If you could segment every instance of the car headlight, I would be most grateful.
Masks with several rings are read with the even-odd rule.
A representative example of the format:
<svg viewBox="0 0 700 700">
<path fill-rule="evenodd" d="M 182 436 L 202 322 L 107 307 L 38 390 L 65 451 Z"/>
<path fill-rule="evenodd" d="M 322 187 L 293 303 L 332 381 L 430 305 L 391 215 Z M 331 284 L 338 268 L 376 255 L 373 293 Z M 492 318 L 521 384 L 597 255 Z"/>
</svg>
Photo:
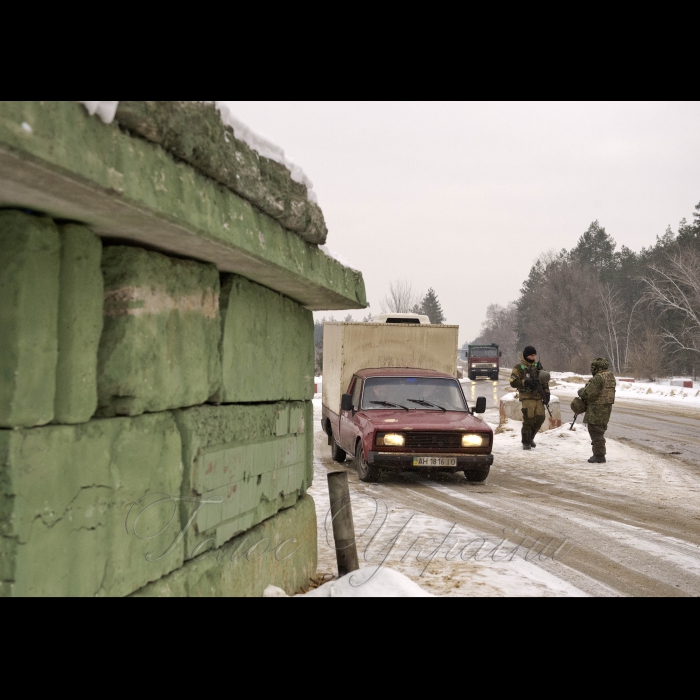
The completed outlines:
<svg viewBox="0 0 700 700">
<path fill-rule="evenodd" d="M 405 437 L 403 434 L 393 433 L 386 433 L 382 434 L 379 434 L 376 439 L 376 445 L 393 446 L 404 446 L 405 442 Z"/>
<path fill-rule="evenodd" d="M 480 447 L 486 445 L 488 442 L 488 437 L 482 434 L 463 434 L 462 439 L 462 447 Z"/>
</svg>

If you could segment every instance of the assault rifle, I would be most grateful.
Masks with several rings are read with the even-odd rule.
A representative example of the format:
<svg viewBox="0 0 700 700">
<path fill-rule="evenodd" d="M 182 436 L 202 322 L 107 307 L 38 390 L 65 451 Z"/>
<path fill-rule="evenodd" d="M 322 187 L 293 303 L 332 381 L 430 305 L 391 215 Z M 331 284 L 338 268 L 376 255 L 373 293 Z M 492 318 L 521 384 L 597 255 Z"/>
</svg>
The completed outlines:
<svg viewBox="0 0 700 700">
<path fill-rule="evenodd" d="M 550 373 L 541 369 L 539 369 L 537 377 L 531 377 L 528 371 L 525 372 L 527 379 L 536 381 L 539 385 L 539 389 L 537 392 L 539 396 L 542 400 L 552 420 L 553 416 L 549 407 L 549 402 L 546 398 L 546 396 L 544 389 L 544 385 L 548 383 L 550 377 Z"/>
<path fill-rule="evenodd" d="M 569 430 L 573 430 L 573 427 L 577 419 L 579 414 L 574 414 L 574 417 L 569 429 Z"/>
</svg>

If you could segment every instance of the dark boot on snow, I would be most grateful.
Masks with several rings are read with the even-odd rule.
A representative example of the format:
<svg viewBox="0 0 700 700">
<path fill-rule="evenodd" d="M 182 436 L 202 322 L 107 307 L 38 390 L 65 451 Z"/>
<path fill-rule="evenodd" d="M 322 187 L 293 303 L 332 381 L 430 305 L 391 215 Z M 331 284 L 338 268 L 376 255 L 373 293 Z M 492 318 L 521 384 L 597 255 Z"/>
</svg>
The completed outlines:
<svg viewBox="0 0 700 700">
<path fill-rule="evenodd" d="M 536 448 L 536 443 L 533 441 L 530 442 L 530 447 L 532 448 Z"/>
<path fill-rule="evenodd" d="M 606 459 L 605 456 L 601 456 L 593 455 L 588 460 L 589 463 L 606 463 Z"/>
</svg>

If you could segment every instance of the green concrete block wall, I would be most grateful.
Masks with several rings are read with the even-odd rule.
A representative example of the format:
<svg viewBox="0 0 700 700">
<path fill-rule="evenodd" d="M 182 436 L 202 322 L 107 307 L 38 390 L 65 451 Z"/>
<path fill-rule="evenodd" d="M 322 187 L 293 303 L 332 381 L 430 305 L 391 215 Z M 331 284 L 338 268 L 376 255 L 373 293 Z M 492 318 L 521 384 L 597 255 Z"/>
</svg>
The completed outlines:
<svg viewBox="0 0 700 700">
<path fill-rule="evenodd" d="M 255 527 L 229 541 L 219 548 L 206 552 L 187 562 L 183 567 L 135 592 L 133 596 L 142 597 L 156 596 L 161 597 L 189 596 L 206 597 L 220 596 L 260 597 L 268 584 L 276 585 L 291 595 L 299 590 L 316 574 L 317 558 L 317 531 L 315 507 L 312 499 L 309 495 L 301 497 L 293 507 L 283 510 Z"/>
<path fill-rule="evenodd" d="M 308 400 L 313 399 L 314 358 L 312 313 L 290 299 L 237 275 L 223 275 L 221 293 L 222 334 L 221 339 L 222 379 L 221 389 L 213 399 L 221 403 L 245 403 L 287 400 Z"/>
<path fill-rule="evenodd" d="M 0 211 L 0 427 L 33 426 L 49 423 L 54 418 L 54 401 L 56 378 L 60 251 L 59 231 L 50 219 L 31 215 L 16 211 Z"/>
<path fill-rule="evenodd" d="M 96 421 L 74 426 L 46 426 L 41 428 L 0 431 L 0 594 L 19 596 L 67 596 L 126 595 L 182 565 L 185 556 L 182 540 L 175 539 L 179 528 L 176 501 L 167 501 L 146 509 L 161 493 L 177 497 L 181 487 L 182 472 L 180 435 L 171 413 Z M 127 522 L 130 506 L 144 496 L 148 499 L 139 503 Z M 167 524 L 175 510 L 175 520 L 161 535 L 153 537 Z M 134 535 L 134 522 L 141 511 L 145 511 L 138 521 Z M 167 555 L 160 557 L 174 543 Z"/>
<path fill-rule="evenodd" d="M 103 302 L 104 288 L 101 267 L 102 241 L 86 227 L 69 224 L 60 227 L 61 250 L 60 257 L 60 283 L 58 329 L 58 359 L 56 373 L 56 389 L 54 419 L 57 423 L 70 424 L 86 422 L 93 416 L 97 407 L 97 353 L 103 325 Z"/>
<path fill-rule="evenodd" d="M 31 208 L 45 212 L 55 218 L 83 222 L 100 236 L 127 240 L 176 255 L 215 263 L 220 270 L 240 274 L 288 296 L 311 309 L 342 309 L 367 307 L 362 273 L 346 268 L 224 186 L 179 159 L 160 146 L 127 133 L 115 123 L 109 126 L 88 115 L 84 107 L 76 102 L 0 101 L 0 207 Z"/>
<path fill-rule="evenodd" d="M 220 546 L 234 536 L 295 503 L 311 484 L 312 464 L 309 435 L 312 431 L 312 403 L 291 402 L 265 405 L 204 406 L 176 412 L 176 419 L 182 436 L 184 473 L 182 498 L 192 500 L 220 501 L 206 504 L 199 509 L 186 536 L 187 557 L 194 551 Z M 184 500 L 181 521 L 186 522 L 193 508 Z"/>
<path fill-rule="evenodd" d="M 98 416 L 134 415 L 205 403 L 219 388 L 221 379 L 219 351 L 220 328 L 219 307 L 219 274 L 213 265 L 178 259 L 136 247 L 114 246 L 104 248 L 102 261 L 105 289 L 104 322 L 98 357 Z"/>
</svg>

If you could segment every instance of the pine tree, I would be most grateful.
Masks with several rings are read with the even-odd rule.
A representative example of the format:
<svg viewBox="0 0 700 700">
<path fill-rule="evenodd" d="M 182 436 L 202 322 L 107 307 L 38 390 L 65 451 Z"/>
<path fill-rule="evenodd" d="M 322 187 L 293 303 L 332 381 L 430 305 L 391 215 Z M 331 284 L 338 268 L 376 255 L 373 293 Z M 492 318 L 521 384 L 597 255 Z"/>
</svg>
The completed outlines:
<svg viewBox="0 0 700 700">
<path fill-rule="evenodd" d="M 585 265 L 590 265 L 598 270 L 605 269 L 615 269 L 617 258 L 615 252 L 616 244 L 614 240 L 597 221 L 592 222 L 588 229 L 579 239 L 575 248 L 570 251 L 571 258 Z"/>
<path fill-rule="evenodd" d="M 421 312 L 429 317 L 431 324 L 443 324 L 446 320 L 440 303 L 434 290 L 430 288 L 421 302 Z"/>
</svg>

